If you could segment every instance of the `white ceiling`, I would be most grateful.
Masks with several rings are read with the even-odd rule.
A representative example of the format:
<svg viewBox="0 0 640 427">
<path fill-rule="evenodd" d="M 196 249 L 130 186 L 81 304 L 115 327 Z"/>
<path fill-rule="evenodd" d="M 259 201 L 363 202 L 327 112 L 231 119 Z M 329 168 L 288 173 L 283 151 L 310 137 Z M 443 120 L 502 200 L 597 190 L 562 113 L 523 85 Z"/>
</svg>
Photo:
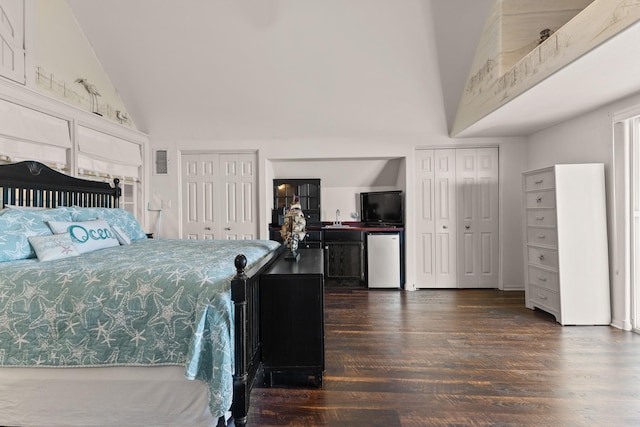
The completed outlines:
<svg viewBox="0 0 640 427">
<path fill-rule="evenodd" d="M 73 12 L 139 129 L 154 136 L 190 139 L 270 139 L 300 137 L 412 137 L 446 133 L 450 128 L 491 0 L 273 0 L 68 0 Z M 640 35 L 637 25 L 608 42 L 597 54 L 585 56 L 463 132 L 460 136 L 525 135 L 640 90 Z"/>
<path fill-rule="evenodd" d="M 305 137 L 389 137 L 442 133 L 447 124 L 443 109 L 433 110 L 433 104 L 442 105 L 442 94 L 437 65 L 429 0 L 259 0 L 67 0 L 76 18 L 138 127 L 153 135 L 198 139 L 259 139 Z"/>
</svg>

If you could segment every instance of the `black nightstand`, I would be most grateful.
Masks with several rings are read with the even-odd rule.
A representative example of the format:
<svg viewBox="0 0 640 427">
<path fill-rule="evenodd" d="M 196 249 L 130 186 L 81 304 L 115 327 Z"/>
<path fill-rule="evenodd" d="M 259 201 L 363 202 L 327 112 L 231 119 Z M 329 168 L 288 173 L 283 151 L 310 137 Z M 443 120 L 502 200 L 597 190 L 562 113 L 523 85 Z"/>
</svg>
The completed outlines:
<svg viewBox="0 0 640 427">
<path fill-rule="evenodd" d="M 300 257 L 298 261 L 285 260 L 282 256 L 260 277 L 262 358 L 265 386 L 272 386 L 279 383 L 289 385 L 299 385 L 311 379 L 315 386 L 321 387 L 324 368 L 324 269 L 323 251 L 319 249 L 308 249 L 300 252 Z"/>
</svg>

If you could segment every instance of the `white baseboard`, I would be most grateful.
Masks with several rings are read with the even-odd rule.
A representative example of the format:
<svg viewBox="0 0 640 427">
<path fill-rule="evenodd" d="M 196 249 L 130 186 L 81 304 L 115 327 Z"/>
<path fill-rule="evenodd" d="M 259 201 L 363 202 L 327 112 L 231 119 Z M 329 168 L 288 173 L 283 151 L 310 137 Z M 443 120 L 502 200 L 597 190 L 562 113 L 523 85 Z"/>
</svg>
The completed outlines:
<svg viewBox="0 0 640 427">
<path fill-rule="evenodd" d="M 612 319 L 611 326 L 625 331 L 630 331 L 633 329 L 631 324 L 629 321 L 614 319 Z"/>
</svg>

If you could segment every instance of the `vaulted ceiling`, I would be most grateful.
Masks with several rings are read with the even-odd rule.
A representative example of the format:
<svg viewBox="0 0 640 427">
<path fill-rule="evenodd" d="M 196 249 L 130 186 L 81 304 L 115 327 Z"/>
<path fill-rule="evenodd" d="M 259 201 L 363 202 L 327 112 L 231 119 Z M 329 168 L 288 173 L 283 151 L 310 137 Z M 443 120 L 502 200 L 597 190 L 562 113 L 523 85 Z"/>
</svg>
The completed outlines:
<svg viewBox="0 0 640 427">
<path fill-rule="evenodd" d="M 143 131 L 168 137 L 227 139 L 246 138 L 416 136 L 447 132 L 447 123 L 452 120 L 491 0 L 436 0 L 404 0 L 400 2 L 384 0 L 233 0 L 68 0 L 73 12 L 137 125 Z"/>
<path fill-rule="evenodd" d="M 190 139 L 272 139 L 310 137 L 398 137 L 416 138 L 446 134 L 452 127 L 487 16 L 494 0 L 259 0 L 68 0 L 75 16 L 138 127 L 153 136 Z M 565 69 L 572 73 L 555 73 L 502 108 L 483 116 L 460 136 L 525 135 L 640 89 L 640 80 L 628 76 L 640 74 L 640 44 L 632 42 L 640 29 L 637 25 L 589 61 L 575 60 Z"/>
</svg>

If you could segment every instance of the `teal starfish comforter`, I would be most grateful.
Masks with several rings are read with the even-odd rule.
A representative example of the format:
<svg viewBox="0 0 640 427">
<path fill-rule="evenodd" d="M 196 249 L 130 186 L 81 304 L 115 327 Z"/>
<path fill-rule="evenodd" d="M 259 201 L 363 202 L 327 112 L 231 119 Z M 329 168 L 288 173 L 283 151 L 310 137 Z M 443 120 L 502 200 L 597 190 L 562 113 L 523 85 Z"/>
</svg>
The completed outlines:
<svg viewBox="0 0 640 427">
<path fill-rule="evenodd" d="M 230 293 L 230 283 L 235 271 L 233 263 L 236 254 L 243 253 L 247 258 L 249 267 L 279 245 L 272 241 L 212 241 L 154 239 L 135 242 L 130 245 L 103 249 L 76 257 L 42 263 L 34 259 L 0 263 L 0 367 L 86 367 L 184 365 L 186 378 L 203 380 L 210 391 L 210 408 L 213 416 L 221 416 L 231 405 L 233 390 L 233 308 Z"/>
</svg>

